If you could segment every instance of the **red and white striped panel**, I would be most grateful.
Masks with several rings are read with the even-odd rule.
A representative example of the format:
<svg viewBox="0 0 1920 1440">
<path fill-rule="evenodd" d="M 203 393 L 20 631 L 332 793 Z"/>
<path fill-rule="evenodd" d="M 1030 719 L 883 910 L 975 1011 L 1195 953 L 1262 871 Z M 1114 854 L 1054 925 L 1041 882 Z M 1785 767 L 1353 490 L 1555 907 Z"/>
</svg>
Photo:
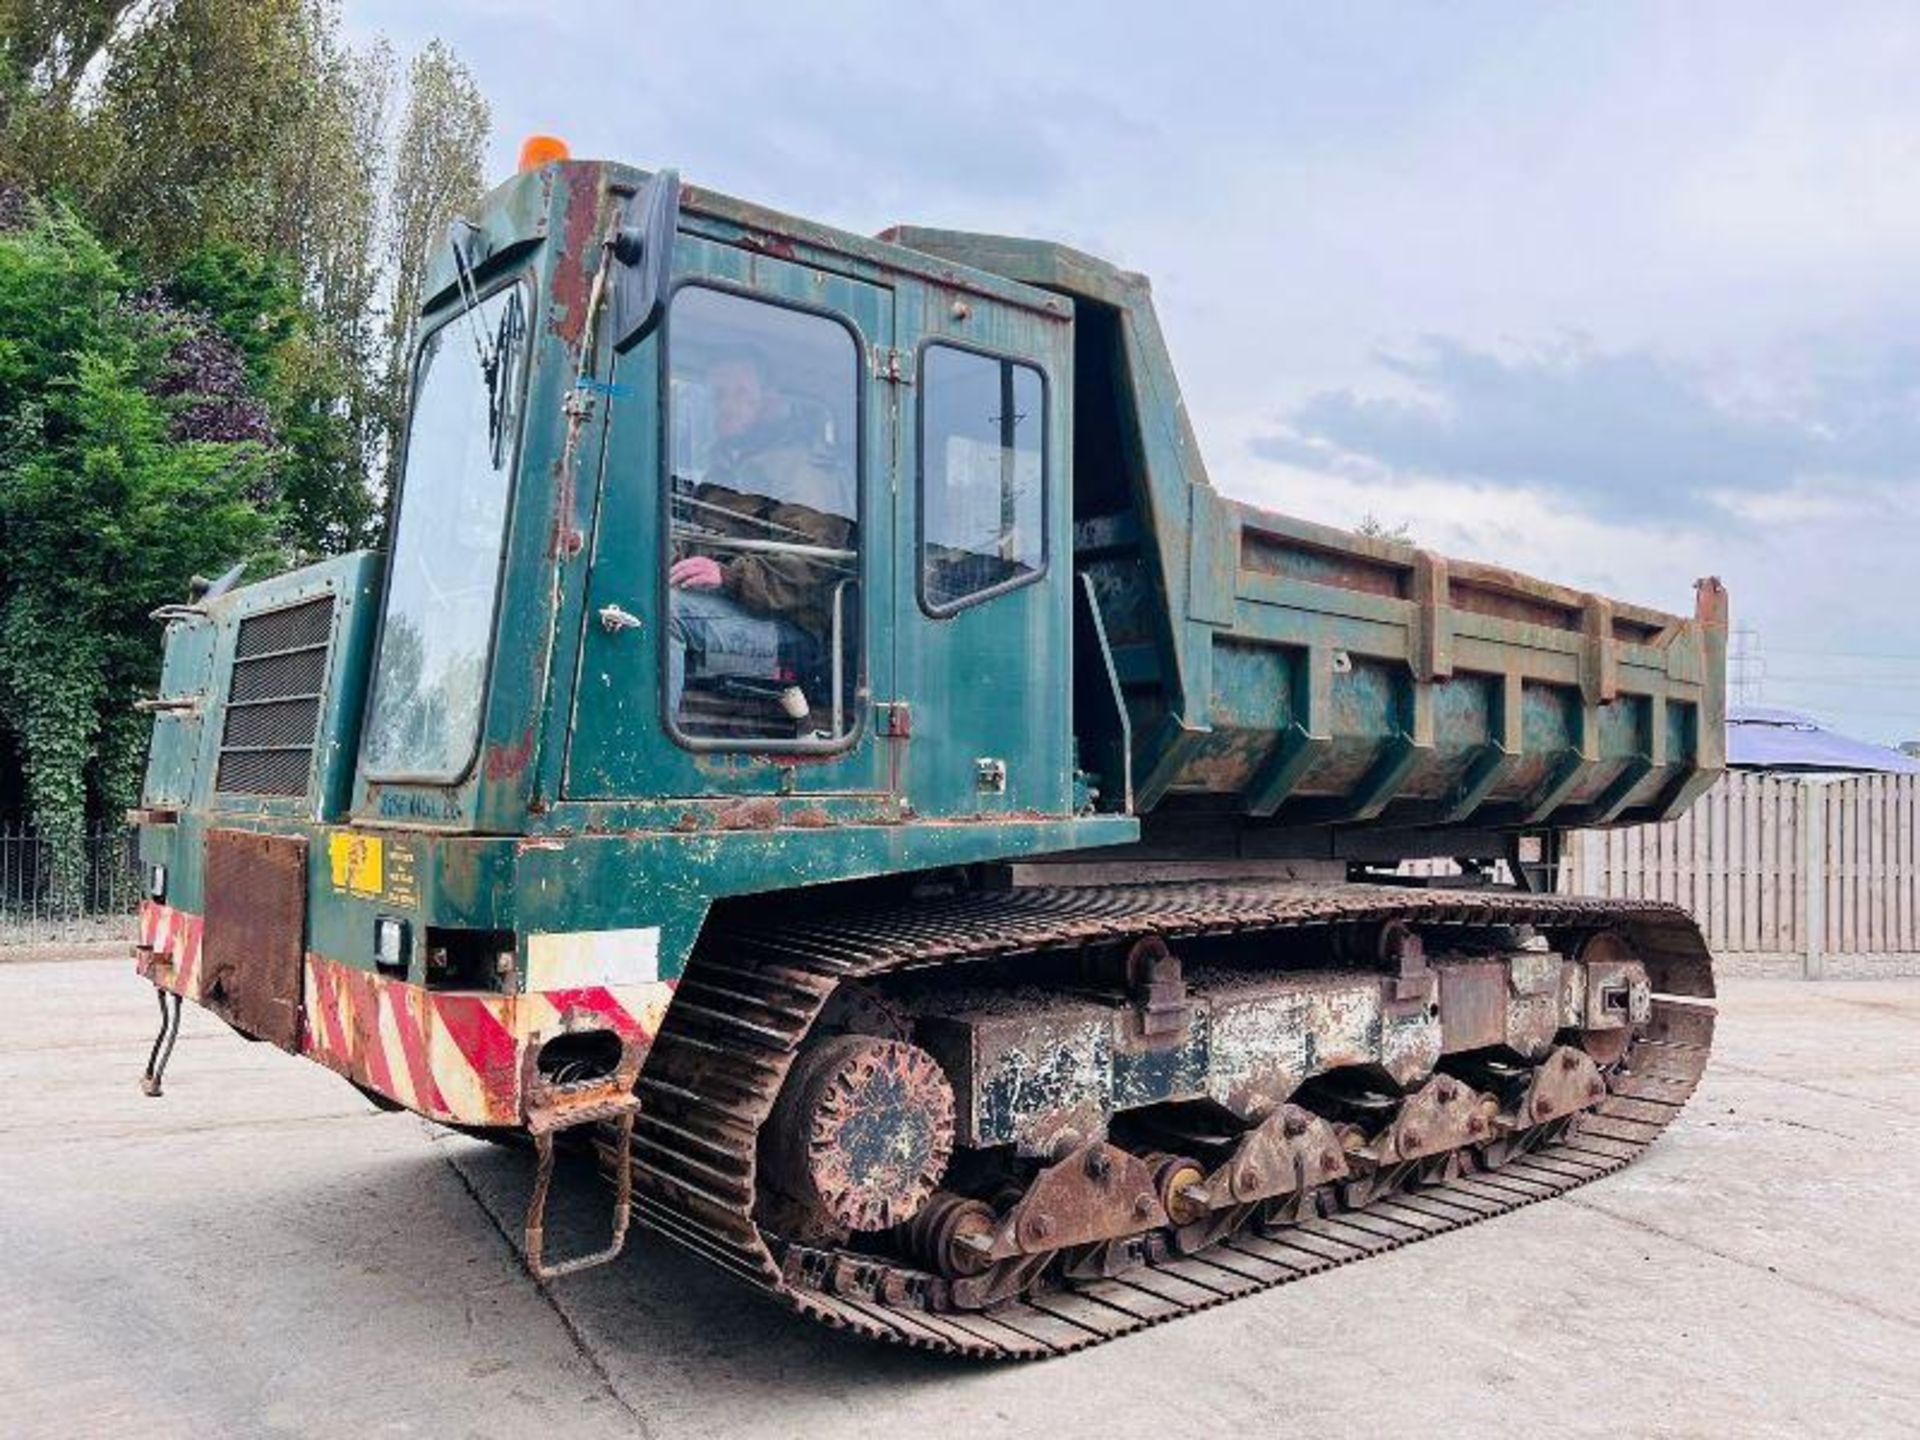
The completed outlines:
<svg viewBox="0 0 1920 1440">
<path fill-rule="evenodd" d="M 527 1043 L 535 1036 L 546 1039 L 564 1029 L 607 1028 L 645 1052 L 657 1032 L 673 993 L 673 982 L 569 986 L 517 995 L 432 991 L 310 953 L 305 964 L 302 1051 L 312 1059 L 430 1118 L 476 1125 L 513 1125 L 520 1122 L 520 1074 Z M 202 916 L 149 900 L 141 905 L 136 969 L 159 987 L 200 1003 Z"/>
<path fill-rule="evenodd" d="M 610 1029 L 644 1051 L 656 1034 L 674 990 L 671 982 L 579 987 L 517 995 L 432 991 L 309 953 L 306 970 L 304 1052 L 324 1065 L 431 1118 L 475 1125 L 513 1125 L 520 1122 L 520 1075 L 527 1044 L 534 1036 L 548 1038 L 565 1027 Z"/>
<path fill-rule="evenodd" d="M 149 899 L 143 901 L 140 907 L 136 969 L 159 987 L 196 1002 L 201 999 L 199 962 L 202 936 L 202 917 Z"/>
</svg>

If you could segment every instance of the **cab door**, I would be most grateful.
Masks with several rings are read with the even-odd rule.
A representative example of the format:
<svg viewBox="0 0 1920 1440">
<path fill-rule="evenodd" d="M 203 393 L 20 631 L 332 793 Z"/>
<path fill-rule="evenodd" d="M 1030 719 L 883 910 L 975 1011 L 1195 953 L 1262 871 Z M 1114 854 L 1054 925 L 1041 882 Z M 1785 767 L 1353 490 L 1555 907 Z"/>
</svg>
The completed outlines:
<svg viewBox="0 0 1920 1440">
<path fill-rule="evenodd" d="M 874 639 L 896 581 L 891 545 L 896 444 L 893 409 L 873 364 L 894 342 L 893 294 L 883 287 L 683 230 L 675 242 L 673 279 L 664 319 L 655 332 L 613 363 L 565 785 L 570 799 L 703 797 L 761 793 L 883 795 L 890 789 L 884 746 L 874 735 L 872 696 L 892 688 L 892 651 Z"/>
<path fill-rule="evenodd" d="M 1067 813 L 1072 807 L 1070 546 L 1065 539 L 1068 403 L 1072 391 L 1070 322 L 984 297 L 941 294 L 916 308 L 928 329 L 906 338 L 913 357 L 912 386 L 902 391 L 901 500 L 895 543 L 900 559 L 896 585 L 896 675 L 911 708 L 911 732 L 903 767 L 903 798 L 921 815 L 965 817 Z"/>
</svg>

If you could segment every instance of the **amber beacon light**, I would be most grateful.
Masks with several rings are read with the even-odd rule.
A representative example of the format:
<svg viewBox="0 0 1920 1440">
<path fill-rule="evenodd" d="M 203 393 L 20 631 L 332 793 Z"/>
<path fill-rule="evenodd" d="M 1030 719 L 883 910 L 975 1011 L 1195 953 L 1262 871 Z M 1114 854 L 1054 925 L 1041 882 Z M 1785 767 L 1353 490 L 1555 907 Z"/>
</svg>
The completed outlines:
<svg viewBox="0 0 1920 1440">
<path fill-rule="evenodd" d="M 524 173 L 548 163 L 567 160 L 570 154 L 567 144 L 556 136 L 537 134 L 528 137 L 521 147 L 517 171 Z"/>
</svg>

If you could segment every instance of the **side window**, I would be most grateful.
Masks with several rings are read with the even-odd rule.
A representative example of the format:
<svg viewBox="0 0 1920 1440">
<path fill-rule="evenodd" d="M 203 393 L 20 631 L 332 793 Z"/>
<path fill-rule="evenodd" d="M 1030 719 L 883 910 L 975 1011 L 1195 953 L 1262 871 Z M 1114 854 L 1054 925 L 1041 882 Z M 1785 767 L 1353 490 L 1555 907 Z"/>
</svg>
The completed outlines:
<svg viewBox="0 0 1920 1440">
<path fill-rule="evenodd" d="M 923 353 L 920 378 L 920 598 L 926 609 L 938 615 L 1032 580 L 1045 570 L 1045 385 L 1040 371 L 1031 365 L 944 345 L 931 345 Z"/>
<path fill-rule="evenodd" d="M 850 328 L 829 317 L 702 286 L 685 286 L 673 298 L 668 321 L 669 508 L 665 643 L 667 717 L 671 731 L 682 740 L 805 748 L 833 746 L 850 735 L 858 722 L 860 605 L 859 464 L 860 348 Z"/>
</svg>

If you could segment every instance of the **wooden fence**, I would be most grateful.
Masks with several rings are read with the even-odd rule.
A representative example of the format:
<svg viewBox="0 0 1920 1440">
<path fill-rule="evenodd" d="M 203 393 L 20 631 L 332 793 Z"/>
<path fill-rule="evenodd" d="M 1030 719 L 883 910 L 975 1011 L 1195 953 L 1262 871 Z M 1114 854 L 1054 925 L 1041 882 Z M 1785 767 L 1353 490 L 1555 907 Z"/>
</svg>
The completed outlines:
<svg viewBox="0 0 1920 1440">
<path fill-rule="evenodd" d="M 1566 887 L 1579 894 L 1672 900 L 1688 908 L 1701 923 L 1719 964 L 1728 970 L 1806 976 L 1920 974 L 1920 776 L 1797 777 L 1732 771 L 1677 822 L 1575 835 L 1564 860 Z"/>
</svg>

